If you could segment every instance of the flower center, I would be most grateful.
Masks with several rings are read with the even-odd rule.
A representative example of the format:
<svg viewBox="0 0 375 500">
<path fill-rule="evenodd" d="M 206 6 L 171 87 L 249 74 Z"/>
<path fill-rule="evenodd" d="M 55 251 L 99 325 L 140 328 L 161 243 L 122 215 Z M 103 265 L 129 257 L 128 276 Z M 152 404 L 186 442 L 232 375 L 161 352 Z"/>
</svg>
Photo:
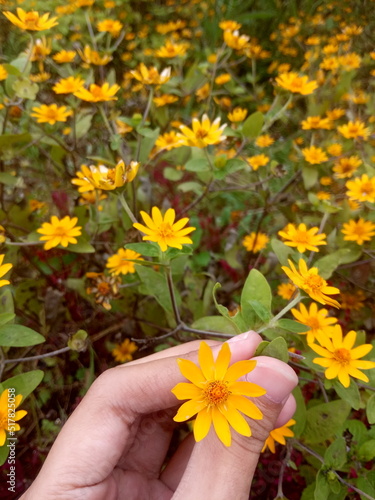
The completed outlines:
<svg viewBox="0 0 375 500">
<path fill-rule="evenodd" d="M 339 348 L 341 349 L 337 349 L 334 353 L 334 357 L 336 361 L 343 365 L 347 365 L 350 362 L 351 358 L 350 351 L 344 348 Z"/>
<path fill-rule="evenodd" d="M 374 189 L 373 190 L 373 186 L 371 182 L 364 182 L 363 184 L 362 182 L 361 188 L 362 196 L 367 196 L 373 193 Z"/>
<path fill-rule="evenodd" d="M 202 128 L 201 128 L 197 130 L 195 135 L 198 139 L 202 139 L 206 137 L 208 135 L 208 131 Z"/>
<path fill-rule="evenodd" d="M 24 22 L 27 28 L 28 29 L 32 29 L 37 26 L 38 21 L 38 17 L 37 13 L 33 12 L 29 12 L 26 16 Z"/>
<path fill-rule="evenodd" d="M 54 232 L 54 237 L 60 236 L 61 237 L 66 236 L 67 232 L 65 227 L 63 226 L 56 226 Z"/>
<path fill-rule="evenodd" d="M 161 237 L 165 239 L 168 238 L 172 237 L 174 234 L 174 232 L 170 224 L 171 223 L 167 223 L 163 222 L 164 223 L 161 223 L 158 229 L 158 231 Z"/>
<path fill-rule="evenodd" d="M 231 393 L 228 389 L 226 382 L 220 381 L 213 381 L 208 383 L 204 390 L 204 397 L 208 405 L 212 406 L 216 406 L 222 403 L 225 403 Z"/>
<path fill-rule="evenodd" d="M 324 280 L 318 275 L 314 274 L 310 274 L 310 275 L 304 278 L 304 286 L 314 290 L 318 290 L 321 289 L 324 284 Z"/>
<path fill-rule="evenodd" d="M 97 287 L 100 294 L 100 295 L 104 296 L 109 294 L 111 290 L 110 286 L 108 283 L 104 282 L 100 282 Z"/>
<path fill-rule="evenodd" d="M 309 242 L 308 232 L 297 230 L 295 237 L 293 238 L 296 243 L 301 243 L 308 244 Z"/>
<path fill-rule="evenodd" d="M 95 85 L 90 89 L 90 93 L 96 98 L 101 98 L 103 95 L 102 90 L 100 86 Z"/>
<path fill-rule="evenodd" d="M 55 109 L 53 109 L 49 108 L 46 113 L 47 118 L 51 120 L 56 120 L 57 116 L 57 113 Z"/>
<path fill-rule="evenodd" d="M 321 328 L 321 326 L 318 318 L 314 317 L 310 317 L 306 323 L 312 330 L 317 330 Z"/>
<path fill-rule="evenodd" d="M 296 79 L 292 81 L 291 86 L 292 91 L 300 91 L 303 86 L 301 79 Z"/>
</svg>

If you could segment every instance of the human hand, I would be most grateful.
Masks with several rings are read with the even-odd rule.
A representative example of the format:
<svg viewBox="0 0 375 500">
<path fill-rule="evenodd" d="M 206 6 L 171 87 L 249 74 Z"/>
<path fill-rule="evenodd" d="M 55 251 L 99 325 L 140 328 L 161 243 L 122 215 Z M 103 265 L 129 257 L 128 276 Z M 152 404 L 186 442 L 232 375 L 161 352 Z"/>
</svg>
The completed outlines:
<svg viewBox="0 0 375 500">
<path fill-rule="evenodd" d="M 249 420 L 253 436 L 249 438 L 233 432 L 232 446 L 227 448 L 220 442 L 212 428 L 205 440 L 195 443 L 191 435 L 186 438 L 163 470 L 173 431 L 176 426 L 173 418 L 179 405 L 171 390 L 177 383 L 186 381 L 179 371 L 177 359 L 182 357 L 197 362 L 200 341 L 193 341 L 163 351 L 104 372 L 95 382 L 60 432 L 39 475 L 21 500 L 141 500 L 145 499 L 154 500 L 205 500 L 248 499 L 252 479 L 263 444 L 270 431 L 285 424 L 295 412 L 295 402 L 290 393 L 299 381 L 292 368 L 277 359 L 261 356 L 257 358 L 257 367 L 243 379 L 263 386 L 268 393 L 255 399 L 264 416 L 262 420 Z M 262 338 L 253 331 L 230 339 L 231 363 L 251 358 Z M 216 356 L 222 343 L 207 341 Z"/>
</svg>

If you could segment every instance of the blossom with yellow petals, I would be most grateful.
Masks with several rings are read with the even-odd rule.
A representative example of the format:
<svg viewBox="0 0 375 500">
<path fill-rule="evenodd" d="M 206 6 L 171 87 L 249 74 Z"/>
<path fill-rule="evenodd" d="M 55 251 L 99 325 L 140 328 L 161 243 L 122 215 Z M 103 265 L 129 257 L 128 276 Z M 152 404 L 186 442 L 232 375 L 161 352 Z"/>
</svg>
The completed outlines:
<svg viewBox="0 0 375 500">
<path fill-rule="evenodd" d="M 3 259 L 4 261 L 5 254 L 1 254 L 0 257 L 0 277 L 1 279 L 13 266 L 11 263 L 3 264 Z M 0 287 L 10 284 L 10 281 L 8 280 L 2 280 L 0 279 Z M 5 237 L 4 240 L 5 242 Z"/>
<path fill-rule="evenodd" d="M 326 336 L 331 337 L 332 326 L 338 322 L 337 318 L 328 315 L 328 310 L 323 308 L 318 310 L 317 304 L 315 302 L 310 304 L 309 310 L 305 305 L 301 303 L 299 305 L 299 310 L 294 307 L 291 311 L 295 319 L 300 323 L 311 328 L 309 331 L 303 332 L 299 332 L 300 335 L 307 335 L 307 342 L 310 343 L 316 339 L 323 344 Z"/>
<path fill-rule="evenodd" d="M 370 128 L 365 128 L 365 124 L 359 120 L 356 121 L 349 121 L 347 124 L 337 127 L 338 132 L 342 135 L 347 139 L 355 138 L 360 138 L 365 140 L 369 137 L 370 133 Z"/>
<path fill-rule="evenodd" d="M 304 157 L 307 162 L 314 165 L 319 164 L 328 160 L 328 156 L 326 154 L 321 148 L 313 146 L 310 146 L 310 147 L 302 149 L 302 153 Z"/>
<path fill-rule="evenodd" d="M 70 244 L 76 244 L 77 240 L 76 237 L 82 234 L 80 226 L 76 226 L 78 219 L 77 217 L 70 218 L 69 216 L 65 216 L 63 219 L 59 219 L 55 216 L 51 216 L 50 222 L 43 223 L 41 227 L 37 229 L 37 232 L 43 235 L 39 239 L 47 242 L 43 245 L 45 250 L 49 250 L 54 247 L 61 245 L 66 248 Z"/>
<path fill-rule="evenodd" d="M 281 427 L 272 430 L 267 438 L 263 447 L 261 451 L 264 452 L 268 448 L 272 453 L 276 453 L 275 442 L 276 442 L 285 446 L 286 442 L 285 437 L 294 437 L 294 432 L 288 428 L 296 423 L 295 419 L 291 419 Z"/>
<path fill-rule="evenodd" d="M 71 76 L 66 78 L 60 79 L 51 89 L 57 94 L 68 94 L 76 92 L 82 88 L 85 82 L 82 78 L 78 77 Z"/>
<path fill-rule="evenodd" d="M 100 102 L 116 100 L 119 99 L 115 95 L 121 87 L 116 84 L 111 86 L 107 82 L 102 85 L 90 84 L 89 89 L 82 87 L 73 94 L 73 95 L 82 100 L 90 102 Z"/>
<path fill-rule="evenodd" d="M 314 92 L 318 88 L 318 84 L 315 80 L 309 81 L 307 76 L 300 76 L 294 72 L 285 72 L 287 73 L 282 73 L 276 78 L 276 82 L 278 86 L 293 93 L 297 93 L 303 95 L 308 95 Z"/>
<path fill-rule="evenodd" d="M 131 361 L 133 358 L 133 354 L 138 348 L 136 344 L 127 338 L 121 344 L 117 344 L 114 348 L 111 353 L 115 360 L 116 361 L 121 362 L 123 363 L 127 361 Z"/>
<path fill-rule="evenodd" d="M 117 253 L 113 255 L 108 258 L 106 266 L 111 274 L 117 275 L 122 274 L 122 275 L 131 274 L 135 273 L 135 261 L 144 260 L 139 253 L 129 249 L 120 248 Z"/>
<path fill-rule="evenodd" d="M 372 238 L 375 234 L 375 224 L 360 217 L 357 222 L 353 219 L 349 220 L 348 223 L 344 223 L 341 231 L 344 235 L 344 241 L 353 241 L 360 245 L 367 241 L 371 241 Z"/>
<path fill-rule="evenodd" d="M 135 79 L 139 81 L 144 85 L 161 85 L 165 83 L 170 79 L 171 75 L 171 68 L 169 67 L 165 68 L 160 74 L 156 67 L 147 68 L 144 63 L 140 63 L 137 69 L 129 72 Z"/>
<path fill-rule="evenodd" d="M 366 202 L 367 201 L 373 203 L 375 202 L 375 176 L 370 178 L 369 178 L 367 174 L 363 174 L 362 176 L 346 182 L 346 186 L 348 190 L 346 194 L 350 200 L 362 202 Z"/>
<path fill-rule="evenodd" d="M 6 389 L 1 393 L 0 400 L 0 447 L 4 446 L 6 441 L 7 433 L 9 431 L 13 437 L 15 431 L 20 431 L 20 426 L 17 422 L 24 417 L 28 412 L 24 410 L 12 411 L 10 413 L 10 409 L 15 410 L 20 404 L 23 398 L 24 397 L 20 394 L 15 395 L 10 389 Z"/>
<path fill-rule="evenodd" d="M 181 133 L 177 134 L 180 146 L 186 145 L 201 148 L 203 148 L 209 145 L 217 144 L 225 140 L 227 136 L 221 135 L 227 124 L 220 125 L 221 120 L 218 116 L 212 123 L 205 113 L 202 117 L 201 123 L 197 118 L 193 118 L 192 123 L 192 129 L 191 129 L 184 125 L 179 126 Z"/>
<path fill-rule="evenodd" d="M 31 116 L 36 118 L 38 123 L 47 123 L 53 125 L 57 122 L 66 122 L 67 118 L 73 114 L 73 111 L 68 109 L 66 106 L 62 106 L 58 107 L 56 104 L 46 105 L 40 105 L 42 106 L 32 108 L 33 113 L 31 113 Z"/>
<path fill-rule="evenodd" d="M 304 223 L 299 224 L 298 227 L 294 224 L 289 223 L 284 230 L 277 232 L 284 240 L 284 244 L 291 247 L 296 247 L 298 252 L 303 253 L 308 250 L 318 252 L 319 250 L 318 246 L 327 244 L 325 240 L 326 236 L 324 233 L 318 234 L 319 228 L 316 226 L 308 230 Z"/>
<path fill-rule="evenodd" d="M 7 11 L 3 12 L 4 15 L 11 23 L 24 30 L 34 31 L 38 31 L 47 30 L 59 24 L 56 21 L 58 17 L 53 17 L 49 20 L 49 13 L 43 14 L 41 17 L 37 11 L 32 11 L 26 12 L 21 8 L 17 6 L 17 16 L 11 12 Z"/>
<path fill-rule="evenodd" d="M 265 234 L 260 232 L 253 232 L 245 236 L 242 242 L 243 246 L 245 247 L 247 251 L 254 253 L 258 253 L 259 252 L 265 248 L 269 241 L 269 237 Z"/>
</svg>

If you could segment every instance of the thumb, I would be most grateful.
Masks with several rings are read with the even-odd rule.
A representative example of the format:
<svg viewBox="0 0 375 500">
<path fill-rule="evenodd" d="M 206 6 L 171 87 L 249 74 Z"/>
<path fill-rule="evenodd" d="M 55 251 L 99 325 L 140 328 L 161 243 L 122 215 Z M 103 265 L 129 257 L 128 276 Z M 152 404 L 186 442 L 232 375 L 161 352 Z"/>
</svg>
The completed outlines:
<svg viewBox="0 0 375 500">
<path fill-rule="evenodd" d="M 263 414 L 263 420 L 256 420 L 248 419 L 252 432 L 252 437 L 245 437 L 232 430 L 232 446 L 226 447 L 222 444 L 212 428 L 207 437 L 195 445 L 184 473 L 173 499 L 194 500 L 208 498 L 215 498 L 215 500 L 226 500 L 233 497 L 237 500 L 248 500 L 252 480 L 263 445 L 271 430 L 289 420 L 294 413 L 295 405 L 291 398 L 291 392 L 298 383 L 298 379 L 293 369 L 285 363 L 273 358 L 260 356 L 256 358 L 257 362 L 256 368 L 244 377 L 245 380 L 262 386 L 268 392 L 263 396 L 256 398 L 255 403 Z"/>
</svg>

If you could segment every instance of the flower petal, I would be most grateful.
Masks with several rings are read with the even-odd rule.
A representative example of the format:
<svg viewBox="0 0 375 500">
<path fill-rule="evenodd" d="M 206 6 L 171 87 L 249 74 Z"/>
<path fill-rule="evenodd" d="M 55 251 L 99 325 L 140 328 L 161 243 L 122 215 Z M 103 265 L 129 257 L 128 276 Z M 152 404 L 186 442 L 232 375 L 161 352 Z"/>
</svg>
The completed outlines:
<svg viewBox="0 0 375 500">
<path fill-rule="evenodd" d="M 224 377 L 227 371 L 228 367 L 231 357 L 231 352 L 228 343 L 224 342 L 226 343 L 223 343 L 216 360 L 215 365 L 214 378 L 218 380 L 223 380 Z"/>
<path fill-rule="evenodd" d="M 229 404 L 249 417 L 253 419 L 259 420 L 263 419 L 263 414 L 254 403 L 245 397 L 235 395 L 231 395 L 228 399 Z"/>
<path fill-rule="evenodd" d="M 179 409 L 173 420 L 177 422 L 182 422 L 188 420 L 199 412 L 206 407 L 206 403 L 203 401 L 191 400 L 184 403 Z"/>
<path fill-rule="evenodd" d="M 239 361 L 230 366 L 225 376 L 225 380 L 229 382 L 234 382 L 239 378 L 249 373 L 255 368 L 256 364 L 256 360 L 242 360 L 244 361 Z"/>
<path fill-rule="evenodd" d="M 231 435 L 230 428 L 229 424 L 227 420 L 219 410 L 215 406 L 212 409 L 212 418 L 214 427 L 217 435 L 221 441 L 225 446 L 231 446 Z"/>
<path fill-rule="evenodd" d="M 206 380 L 212 380 L 214 376 L 214 371 L 215 365 L 211 348 L 210 348 L 206 342 L 202 341 L 200 345 L 198 354 L 199 364 Z"/>
<path fill-rule="evenodd" d="M 192 399 L 199 398 L 202 393 L 202 390 L 195 385 L 191 383 L 178 383 L 171 391 L 179 400 Z"/>
<path fill-rule="evenodd" d="M 181 372 L 184 377 L 197 386 L 200 387 L 203 385 L 201 384 L 207 381 L 200 368 L 191 361 L 179 358 L 177 361 Z"/>
<path fill-rule="evenodd" d="M 241 395 L 251 397 L 258 397 L 264 395 L 267 391 L 260 386 L 254 383 L 241 381 L 233 383 L 228 387 L 232 394 L 237 395 Z"/>
<path fill-rule="evenodd" d="M 249 437 L 251 436 L 251 429 L 248 423 L 239 411 L 229 405 L 225 408 L 221 407 L 219 408 L 221 412 L 235 431 L 242 435 Z"/>
<path fill-rule="evenodd" d="M 202 440 L 202 439 L 206 437 L 210 429 L 212 421 L 212 414 L 211 410 L 206 407 L 198 413 L 197 417 L 194 423 L 193 430 L 195 441 L 198 442 Z"/>
</svg>

